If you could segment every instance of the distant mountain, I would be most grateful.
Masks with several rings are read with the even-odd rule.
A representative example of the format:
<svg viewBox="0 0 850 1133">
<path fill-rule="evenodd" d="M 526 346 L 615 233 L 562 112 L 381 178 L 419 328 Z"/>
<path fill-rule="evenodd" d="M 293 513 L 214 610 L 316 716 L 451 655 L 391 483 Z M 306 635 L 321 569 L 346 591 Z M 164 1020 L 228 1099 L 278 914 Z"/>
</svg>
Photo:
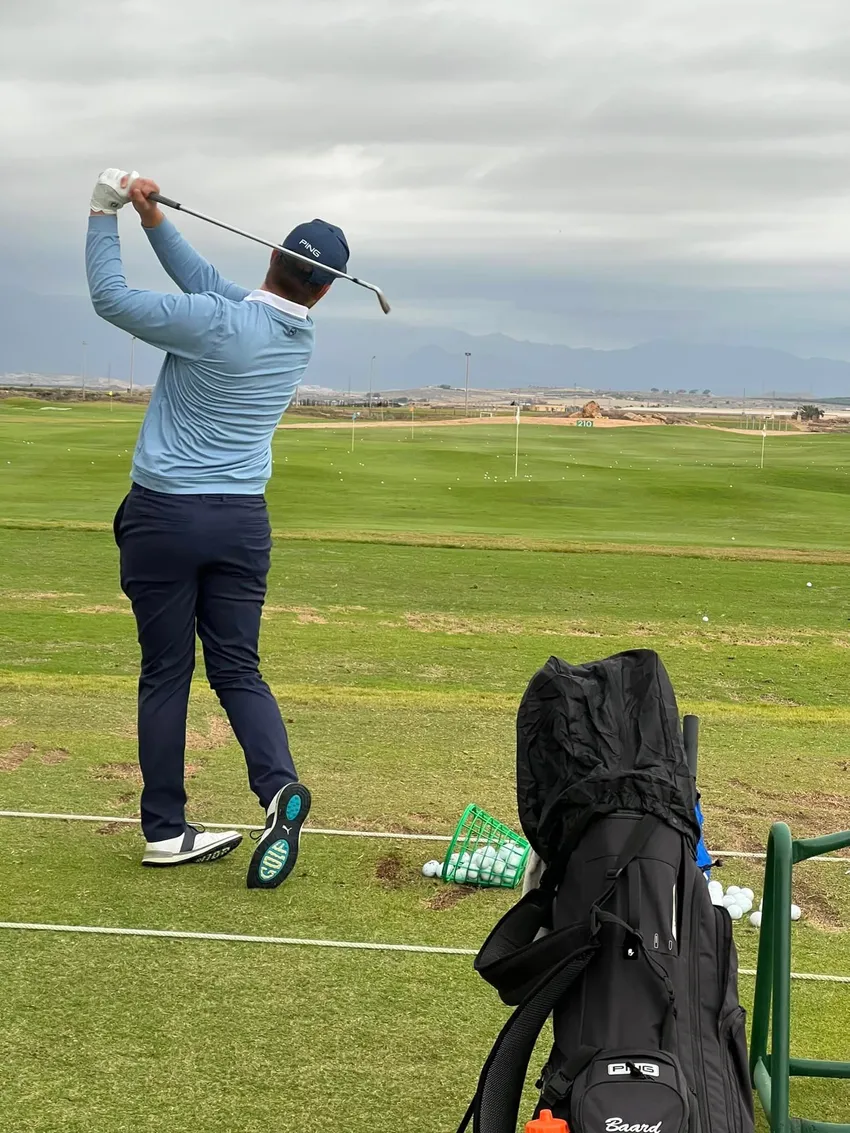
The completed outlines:
<svg viewBox="0 0 850 1133">
<path fill-rule="evenodd" d="M 372 355 L 374 390 L 402 389 L 446 383 L 463 387 L 467 350 L 470 354 L 470 385 L 474 388 L 506 389 L 531 386 L 609 390 L 645 390 L 710 389 L 715 395 L 759 395 L 773 393 L 828 397 L 850 397 L 850 362 L 821 358 L 804 358 L 769 348 L 669 341 L 646 342 L 626 349 L 600 350 L 520 341 L 501 335 L 473 336 L 450 328 L 411 326 L 390 318 L 355 321 L 319 315 L 316 352 L 308 374 L 309 384 L 341 390 L 367 390 Z M 129 371 L 129 337 L 95 318 L 87 298 L 64 296 L 40 296 L 3 288 L 0 292 L 0 372 L 80 373 L 83 362 L 83 340 L 86 344 L 87 375 L 126 381 Z M 134 378 L 140 385 L 153 383 L 162 358 L 159 352 L 137 343 Z"/>
</svg>

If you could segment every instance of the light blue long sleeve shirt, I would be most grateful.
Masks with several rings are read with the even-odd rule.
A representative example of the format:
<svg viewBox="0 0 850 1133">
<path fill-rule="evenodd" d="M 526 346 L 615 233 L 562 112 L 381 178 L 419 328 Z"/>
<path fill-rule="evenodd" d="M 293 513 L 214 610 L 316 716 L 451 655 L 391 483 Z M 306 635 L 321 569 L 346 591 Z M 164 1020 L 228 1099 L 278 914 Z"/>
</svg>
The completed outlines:
<svg viewBox="0 0 850 1133">
<path fill-rule="evenodd" d="M 310 359 L 314 341 L 313 323 L 305 309 L 265 292 L 252 292 L 224 278 L 187 243 L 168 219 L 146 233 L 163 267 L 184 294 L 180 295 L 129 289 L 123 273 L 116 215 L 90 216 L 85 256 L 93 309 L 105 320 L 166 353 L 137 442 L 131 473 L 133 481 L 156 492 L 261 495 L 272 472 L 271 445 L 274 431 L 293 396 Z"/>
</svg>

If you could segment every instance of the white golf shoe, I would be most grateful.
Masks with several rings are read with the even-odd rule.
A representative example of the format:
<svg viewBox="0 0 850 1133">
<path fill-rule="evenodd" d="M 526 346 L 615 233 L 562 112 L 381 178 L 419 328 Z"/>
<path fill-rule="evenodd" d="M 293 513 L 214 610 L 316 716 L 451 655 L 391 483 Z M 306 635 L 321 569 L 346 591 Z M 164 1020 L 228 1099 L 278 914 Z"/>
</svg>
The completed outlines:
<svg viewBox="0 0 850 1133">
<path fill-rule="evenodd" d="M 199 827 L 187 826 L 184 833 L 173 838 L 154 842 L 147 842 L 142 860 L 144 866 L 165 867 L 191 863 L 200 863 L 216 861 L 233 851 L 242 842 L 242 835 L 235 831 L 224 831 L 208 832 Z"/>
</svg>

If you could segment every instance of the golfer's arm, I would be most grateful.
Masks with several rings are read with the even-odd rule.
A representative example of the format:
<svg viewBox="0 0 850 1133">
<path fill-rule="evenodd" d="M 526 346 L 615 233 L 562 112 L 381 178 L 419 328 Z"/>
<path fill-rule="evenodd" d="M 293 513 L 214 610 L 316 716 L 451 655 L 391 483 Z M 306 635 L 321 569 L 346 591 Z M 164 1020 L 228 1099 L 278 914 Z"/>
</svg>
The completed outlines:
<svg viewBox="0 0 850 1133">
<path fill-rule="evenodd" d="M 150 243 L 162 266 L 170 277 L 184 293 L 197 294 L 208 292 L 216 293 L 235 301 L 240 301 L 250 294 L 248 290 L 231 281 L 224 279 L 216 269 L 195 250 L 168 219 L 163 219 L 156 227 L 144 229 Z"/>
<path fill-rule="evenodd" d="M 222 320 L 222 300 L 212 294 L 176 295 L 130 289 L 126 284 L 121 259 L 116 216 L 99 215 L 90 217 L 86 247 L 86 269 L 92 303 L 96 313 L 110 323 L 149 344 L 185 359 L 197 360 L 216 348 L 224 332 Z"/>
</svg>

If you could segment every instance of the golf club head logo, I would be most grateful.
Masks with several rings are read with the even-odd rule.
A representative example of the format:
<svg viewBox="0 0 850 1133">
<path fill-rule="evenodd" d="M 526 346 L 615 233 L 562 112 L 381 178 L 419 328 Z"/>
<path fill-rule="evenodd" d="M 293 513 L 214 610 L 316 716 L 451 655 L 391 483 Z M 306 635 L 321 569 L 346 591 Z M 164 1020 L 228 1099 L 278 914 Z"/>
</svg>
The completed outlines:
<svg viewBox="0 0 850 1133">
<path fill-rule="evenodd" d="M 258 874 L 261 881 L 270 882 L 275 879 L 286 864 L 290 851 L 288 842 L 284 839 L 279 839 L 270 845 L 264 853 L 259 865 Z"/>
</svg>

